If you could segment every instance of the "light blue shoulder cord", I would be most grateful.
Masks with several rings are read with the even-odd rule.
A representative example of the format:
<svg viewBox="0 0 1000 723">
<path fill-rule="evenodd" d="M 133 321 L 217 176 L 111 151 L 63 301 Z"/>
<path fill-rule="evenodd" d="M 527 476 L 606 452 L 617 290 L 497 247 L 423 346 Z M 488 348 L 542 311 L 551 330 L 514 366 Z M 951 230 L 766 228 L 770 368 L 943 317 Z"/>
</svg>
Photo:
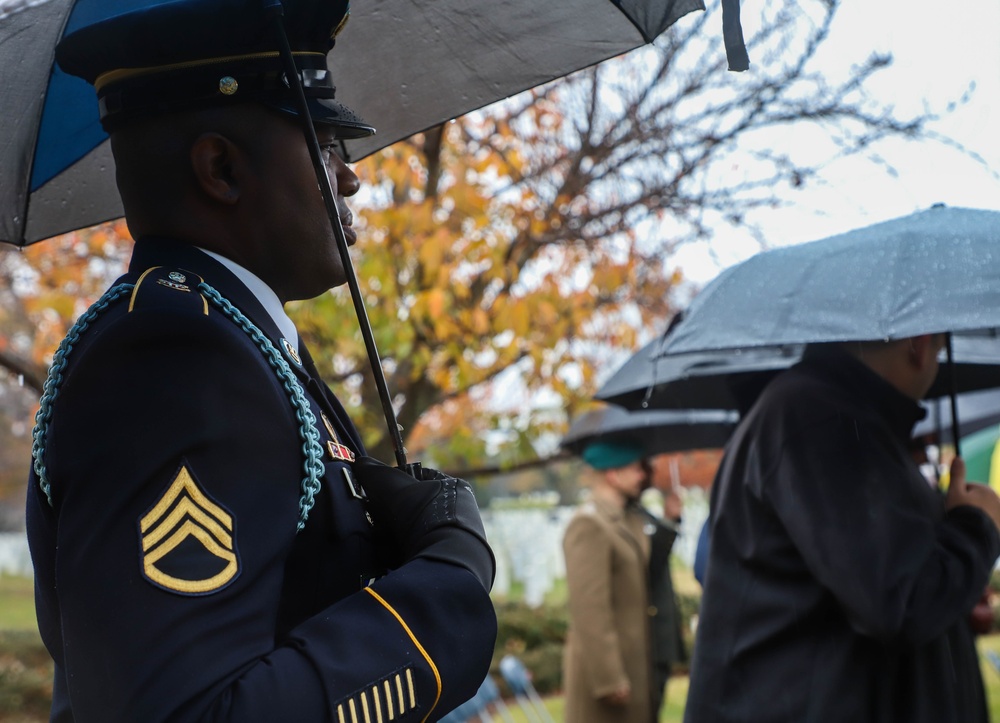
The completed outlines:
<svg viewBox="0 0 1000 723">
<path fill-rule="evenodd" d="M 60 344 L 55 354 L 44 385 L 39 409 L 35 417 L 35 425 L 32 435 L 33 440 L 32 451 L 33 467 L 39 482 L 39 487 L 46 497 L 50 506 L 53 506 L 50 483 L 48 479 L 43 459 L 45 450 L 45 438 L 52 415 L 53 405 L 58 395 L 68 357 L 74 346 L 93 321 L 115 301 L 132 290 L 135 284 L 121 284 L 108 290 L 76 321 Z"/>
<path fill-rule="evenodd" d="M 325 469 L 322 459 L 323 454 L 316 428 L 316 420 L 298 382 L 288 364 L 267 337 L 244 315 L 210 286 L 202 282 L 198 288 L 204 295 L 251 338 L 261 351 L 278 377 L 295 410 L 304 457 L 304 477 L 301 484 L 302 492 L 299 502 L 299 518 L 296 531 L 301 531 L 315 502 L 315 495 L 320 490 Z M 34 468 L 41 489 L 51 506 L 52 502 L 50 483 L 44 466 L 45 438 L 69 354 L 91 323 L 115 301 L 133 290 L 134 284 L 121 284 L 110 289 L 79 318 L 62 342 L 54 357 L 44 387 L 33 435 L 32 455 Z"/>
<path fill-rule="evenodd" d="M 304 477 L 301 484 L 302 492 L 299 502 L 299 519 L 296 531 L 301 531 L 315 502 L 314 498 L 321 488 L 325 467 L 323 461 L 323 451 L 316 426 L 316 419 L 293 372 L 287 362 L 263 332 L 217 291 L 203 281 L 198 287 L 204 295 L 235 323 L 247 333 L 260 349 L 280 380 L 295 410 L 304 457 Z"/>
</svg>

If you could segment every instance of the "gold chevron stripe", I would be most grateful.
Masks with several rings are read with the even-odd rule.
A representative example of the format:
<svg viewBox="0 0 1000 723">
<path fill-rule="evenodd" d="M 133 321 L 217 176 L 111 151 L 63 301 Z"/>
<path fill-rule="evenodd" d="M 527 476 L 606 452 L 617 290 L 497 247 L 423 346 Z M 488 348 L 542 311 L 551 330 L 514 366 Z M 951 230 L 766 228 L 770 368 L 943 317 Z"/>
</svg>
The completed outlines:
<svg viewBox="0 0 1000 723">
<path fill-rule="evenodd" d="M 142 542 L 144 551 L 151 548 L 179 524 L 181 520 L 187 516 L 199 523 L 201 527 L 212 534 L 222 546 L 230 550 L 233 548 L 232 536 L 215 519 L 204 512 L 189 497 L 185 495 L 166 518 L 144 536 Z"/>
<path fill-rule="evenodd" d="M 181 528 L 157 549 L 144 556 L 143 563 L 146 574 L 151 579 L 167 588 L 190 593 L 206 592 L 217 589 L 234 576 L 238 569 L 238 561 L 234 553 L 221 547 L 209 534 L 188 520 Z M 187 536 L 194 536 L 214 555 L 228 562 L 226 568 L 210 578 L 199 580 L 190 580 L 174 577 L 162 572 L 154 564 L 179 545 Z"/>
<path fill-rule="evenodd" d="M 143 572 L 150 581 L 169 590 L 191 594 L 211 592 L 222 587 L 238 574 L 239 566 L 233 535 L 233 520 L 231 515 L 208 498 L 199 488 L 186 466 L 182 466 L 168 489 L 150 511 L 140 519 Z M 156 564 L 190 537 L 199 541 L 207 554 L 214 556 L 226 563 L 223 570 L 209 578 L 195 580 L 175 577 L 160 570 Z"/>
<path fill-rule="evenodd" d="M 158 520 L 162 517 L 175 501 L 185 492 L 199 508 L 218 519 L 227 530 L 232 531 L 233 525 L 231 515 L 207 498 L 194 481 L 188 469 L 185 465 L 178 473 L 170 487 L 156 504 L 153 509 L 140 520 L 140 529 L 144 534 Z"/>
</svg>

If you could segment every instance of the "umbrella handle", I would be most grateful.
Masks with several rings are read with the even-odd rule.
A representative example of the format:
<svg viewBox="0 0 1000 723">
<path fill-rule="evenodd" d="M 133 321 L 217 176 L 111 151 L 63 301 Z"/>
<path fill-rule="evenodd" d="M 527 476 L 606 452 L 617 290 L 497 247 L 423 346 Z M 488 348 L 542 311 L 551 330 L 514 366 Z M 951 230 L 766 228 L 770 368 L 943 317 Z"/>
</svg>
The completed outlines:
<svg viewBox="0 0 1000 723">
<path fill-rule="evenodd" d="M 957 402 L 957 374 L 954 360 L 953 349 L 952 336 L 951 332 L 946 332 L 946 350 L 950 387 L 949 392 L 952 423 L 952 429 L 953 443 L 955 451 L 955 456 L 961 457 L 960 442 L 960 433 Z"/>
<path fill-rule="evenodd" d="M 266 14 L 272 18 L 281 57 L 285 67 L 285 75 L 293 91 L 304 136 L 334 234 L 367 353 L 395 454 L 397 466 L 413 475 L 419 467 L 418 462 L 415 469 L 407 463 L 405 450 L 378 352 L 337 208 L 336 202 L 306 100 L 301 80 L 292 53 L 283 21 L 283 7 L 280 0 L 264 0 L 263 6 Z"/>
</svg>

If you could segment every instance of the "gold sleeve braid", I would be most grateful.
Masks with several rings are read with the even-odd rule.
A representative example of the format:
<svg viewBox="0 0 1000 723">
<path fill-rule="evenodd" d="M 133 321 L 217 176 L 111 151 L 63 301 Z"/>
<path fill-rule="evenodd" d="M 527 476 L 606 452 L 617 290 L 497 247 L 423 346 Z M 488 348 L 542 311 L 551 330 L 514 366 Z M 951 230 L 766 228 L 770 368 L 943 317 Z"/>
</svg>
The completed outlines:
<svg viewBox="0 0 1000 723">
<path fill-rule="evenodd" d="M 440 699 L 442 690 L 442 683 L 439 671 L 433 660 L 419 641 L 413 632 L 403 619 L 401 615 L 394 609 L 390 603 L 369 587 L 364 590 L 377 600 L 399 623 L 428 664 L 434 676 L 437 690 L 433 704 L 431 705 L 422 721 L 426 721 L 437 705 Z M 411 682 L 411 693 L 412 691 L 412 680 Z M 411 671 L 407 671 L 408 675 Z"/>
</svg>

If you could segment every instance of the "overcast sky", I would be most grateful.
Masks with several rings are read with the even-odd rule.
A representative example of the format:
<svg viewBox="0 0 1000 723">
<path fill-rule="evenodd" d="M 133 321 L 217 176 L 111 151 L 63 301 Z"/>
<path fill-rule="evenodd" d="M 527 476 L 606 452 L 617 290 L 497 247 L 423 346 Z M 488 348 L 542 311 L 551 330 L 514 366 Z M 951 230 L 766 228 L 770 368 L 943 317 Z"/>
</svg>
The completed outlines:
<svg viewBox="0 0 1000 723">
<path fill-rule="evenodd" d="M 825 187 L 813 187 L 795 196 L 795 208 L 778 210 L 762 218 L 768 243 L 778 245 L 809 241 L 908 214 L 940 202 L 955 206 L 1000 210 L 1000 160 L 1000 3 L 995 0 L 968 0 L 948 4 L 926 0 L 878 0 L 874 2 L 844 1 L 824 52 L 827 58 L 864 57 L 866 49 L 892 52 L 895 64 L 878 75 L 873 87 L 882 101 L 895 105 L 901 112 L 919 112 L 927 103 L 933 110 L 943 110 L 949 102 L 961 98 L 971 83 L 976 85 L 971 100 L 933 128 L 953 138 L 982 157 L 990 169 L 955 150 L 930 142 L 920 144 L 895 142 L 880 147 L 885 157 L 898 171 L 898 177 L 888 176 L 861 159 L 838 162 L 824 171 Z M 676 260 L 691 282 L 705 283 L 726 266 L 739 261 L 759 250 L 752 242 L 729 235 L 712 242 L 711 254 L 705 245 L 682 249 Z M 753 34 L 759 0 L 742 0 L 743 25 L 749 39 Z"/>
</svg>

